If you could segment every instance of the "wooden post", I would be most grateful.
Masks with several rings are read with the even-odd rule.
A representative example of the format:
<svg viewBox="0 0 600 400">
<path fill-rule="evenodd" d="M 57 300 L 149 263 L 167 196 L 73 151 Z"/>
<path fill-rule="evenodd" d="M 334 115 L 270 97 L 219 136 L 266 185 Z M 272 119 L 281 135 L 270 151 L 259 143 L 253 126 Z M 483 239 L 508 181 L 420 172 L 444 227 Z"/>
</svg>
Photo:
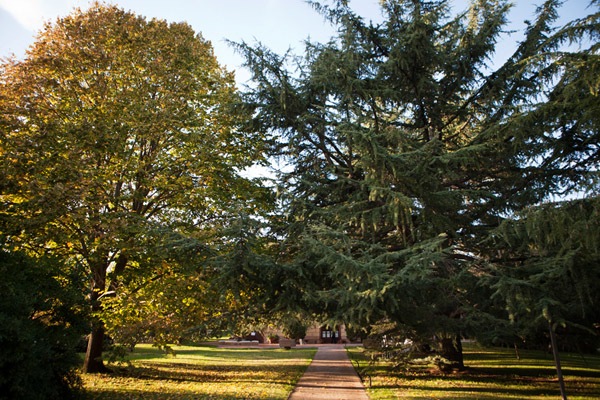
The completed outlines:
<svg viewBox="0 0 600 400">
<path fill-rule="evenodd" d="M 562 372 L 559 355 L 557 346 L 556 341 L 556 336 L 551 321 L 549 321 L 549 328 L 550 332 L 551 344 L 552 349 L 556 368 L 561 394 L 563 400 L 567 400 L 567 397 Z"/>
</svg>

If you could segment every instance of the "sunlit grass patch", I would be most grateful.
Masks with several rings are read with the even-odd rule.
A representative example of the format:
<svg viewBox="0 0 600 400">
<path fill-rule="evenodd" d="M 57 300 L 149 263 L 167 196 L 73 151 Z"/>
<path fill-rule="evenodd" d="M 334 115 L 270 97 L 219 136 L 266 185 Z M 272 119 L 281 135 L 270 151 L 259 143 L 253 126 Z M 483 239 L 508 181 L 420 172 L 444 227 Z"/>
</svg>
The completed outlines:
<svg viewBox="0 0 600 400">
<path fill-rule="evenodd" d="M 174 346 L 175 356 L 168 355 L 148 345 L 138 345 L 129 358 L 132 366 L 120 365 L 113 374 L 93 375 L 83 375 L 84 383 L 90 399 L 275 399 L 286 399 L 314 356 L 316 349 L 295 349 L 291 350 L 273 349 L 227 349 L 212 347 Z"/>
<path fill-rule="evenodd" d="M 382 363 L 366 368 L 363 373 L 371 399 L 495 399 L 512 399 L 535 400 L 561 397 L 552 355 L 536 351 L 519 351 L 519 360 L 513 350 L 496 348 L 490 349 L 467 343 L 464 350 L 466 372 L 443 374 L 424 367 L 401 371 L 391 371 L 388 365 Z M 570 400 L 588 400 L 600 398 L 600 356 L 595 356 L 565 353 L 561 357 L 567 393 Z M 364 367 L 368 364 L 361 348 L 350 349 L 351 357 Z"/>
</svg>

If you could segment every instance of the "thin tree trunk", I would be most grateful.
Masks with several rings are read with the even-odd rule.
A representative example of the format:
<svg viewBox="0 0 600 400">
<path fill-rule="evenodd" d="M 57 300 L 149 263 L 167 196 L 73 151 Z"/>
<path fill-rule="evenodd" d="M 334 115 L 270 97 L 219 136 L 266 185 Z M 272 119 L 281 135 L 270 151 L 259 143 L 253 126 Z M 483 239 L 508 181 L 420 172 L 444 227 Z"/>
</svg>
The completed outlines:
<svg viewBox="0 0 600 400">
<path fill-rule="evenodd" d="M 565 387 L 559 355 L 556 340 L 556 336 L 552 326 L 552 324 L 549 320 L 549 328 L 550 332 L 551 344 L 552 349 L 556 368 L 561 394 L 563 400 L 567 400 L 566 390 Z"/>
</svg>

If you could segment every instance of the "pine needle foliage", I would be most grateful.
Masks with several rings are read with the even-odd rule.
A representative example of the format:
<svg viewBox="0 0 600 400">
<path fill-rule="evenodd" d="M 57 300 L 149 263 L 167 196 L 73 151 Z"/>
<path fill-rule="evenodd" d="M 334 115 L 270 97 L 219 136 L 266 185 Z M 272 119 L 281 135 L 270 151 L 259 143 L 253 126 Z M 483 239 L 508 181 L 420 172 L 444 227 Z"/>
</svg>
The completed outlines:
<svg viewBox="0 0 600 400">
<path fill-rule="evenodd" d="M 598 137 L 597 105 L 596 44 L 576 50 L 565 49 L 564 44 L 590 45 L 586 38 L 596 38 L 597 18 L 596 13 L 558 29 L 555 24 L 561 2 L 550 0 L 542 4 L 513 55 L 497 68 L 489 63 L 508 20 L 509 2 L 474 0 L 465 12 L 453 15 L 449 1 L 381 1 L 383 22 L 368 22 L 354 13 L 346 1 L 312 4 L 338 31 L 328 43 L 307 43 L 303 57 L 280 56 L 259 45 L 237 45 L 253 75 L 253 89 L 246 94 L 246 102 L 255 108 L 256 124 L 273 133 L 273 149 L 290 167 L 280 174 L 280 199 L 287 226 L 282 232 L 285 254 L 280 261 L 317 280 L 315 289 L 306 296 L 316 299 L 318 313 L 365 328 L 384 320 L 415 341 L 430 341 L 461 367 L 459 336 L 484 336 L 493 321 L 502 326 L 502 302 L 490 297 L 495 289 L 485 285 L 485 239 L 504 219 L 528 207 L 574 189 L 590 193 L 597 189 Z"/>
<path fill-rule="evenodd" d="M 552 203 L 526 209 L 515 218 L 505 221 L 496 231 L 492 240 L 497 256 L 489 260 L 491 282 L 496 296 L 504 299 L 510 319 L 523 342 L 530 341 L 534 335 L 544 332 L 548 322 L 555 324 L 561 336 L 561 345 L 571 351 L 594 350 L 599 342 L 597 335 L 598 307 L 600 303 L 600 251 L 600 200 L 596 198 L 571 201 L 559 204 Z"/>
</svg>

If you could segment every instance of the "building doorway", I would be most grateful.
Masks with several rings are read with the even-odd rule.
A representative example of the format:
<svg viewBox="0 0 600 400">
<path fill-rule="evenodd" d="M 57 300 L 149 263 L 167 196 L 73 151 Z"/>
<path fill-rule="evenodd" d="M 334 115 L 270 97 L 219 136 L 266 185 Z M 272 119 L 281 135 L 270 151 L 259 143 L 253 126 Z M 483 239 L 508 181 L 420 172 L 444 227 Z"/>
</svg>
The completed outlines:
<svg viewBox="0 0 600 400">
<path fill-rule="evenodd" d="M 340 340 L 340 334 L 339 327 L 322 326 L 320 329 L 320 339 L 321 343 L 338 343 Z"/>
</svg>

